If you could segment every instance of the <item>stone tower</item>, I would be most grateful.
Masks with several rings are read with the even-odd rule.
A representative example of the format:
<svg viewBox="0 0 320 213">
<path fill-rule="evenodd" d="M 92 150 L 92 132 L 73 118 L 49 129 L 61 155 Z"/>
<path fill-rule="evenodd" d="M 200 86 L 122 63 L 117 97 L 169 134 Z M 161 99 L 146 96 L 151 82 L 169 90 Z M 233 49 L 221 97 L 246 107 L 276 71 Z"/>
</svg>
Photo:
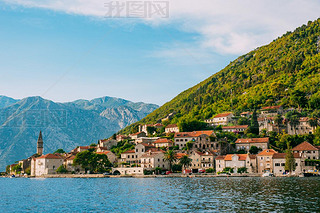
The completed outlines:
<svg viewBox="0 0 320 213">
<path fill-rule="evenodd" d="M 43 142 L 42 135 L 41 131 L 40 131 L 37 143 L 37 154 L 42 155 L 43 153 Z"/>
</svg>

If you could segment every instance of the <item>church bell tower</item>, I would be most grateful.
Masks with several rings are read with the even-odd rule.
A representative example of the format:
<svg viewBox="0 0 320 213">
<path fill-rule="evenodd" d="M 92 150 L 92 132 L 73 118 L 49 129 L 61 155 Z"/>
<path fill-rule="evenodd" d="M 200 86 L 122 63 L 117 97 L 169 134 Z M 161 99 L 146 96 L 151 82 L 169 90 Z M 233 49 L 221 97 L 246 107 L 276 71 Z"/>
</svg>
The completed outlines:
<svg viewBox="0 0 320 213">
<path fill-rule="evenodd" d="M 37 143 L 37 153 L 38 155 L 42 155 L 43 153 L 43 142 L 42 135 L 41 131 L 40 131 Z"/>
</svg>

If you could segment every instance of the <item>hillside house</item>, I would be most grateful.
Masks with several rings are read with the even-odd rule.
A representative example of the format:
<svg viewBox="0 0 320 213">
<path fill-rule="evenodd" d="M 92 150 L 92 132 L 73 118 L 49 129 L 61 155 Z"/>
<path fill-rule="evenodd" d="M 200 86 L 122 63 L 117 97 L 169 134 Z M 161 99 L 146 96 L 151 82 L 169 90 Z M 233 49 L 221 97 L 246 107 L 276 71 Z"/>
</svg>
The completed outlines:
<svg viewBox="0 0 320 213">
<path fill-rule="evenodd" d="M 173 146 L 173 141 L 166 138 L 161 138 L 157 139 L 157 140 L 153 142 L 153 145 L 158 148 L 163 147 L 169 147 Z"/>
<path fill-rule="evenodd" d="M 171 133 L 178 133 L 179 131 L 179 127 L 175 124 L 170 124 L 165 127 L 165 132 L 166 134 Z"/>
<path fill-rule="evenodd" d="M 313 134 L 313 129 L 309 123 L 309 118 L 307 117 L 302 117 L 300 118 L 299 119 L 299 124 L 295 127 L 288 123 L 287 128 L 287 133 L 290 135 L 300 134 L 298 135 L 306 134 Z"/>
<path fill-rule="evenodd" d="M 234 117 L 233 113 L 229 112 L 225 113 L 222 113 L 215 116 L 211 119 L 209 119 L 205 120 L 205 122 L 212 126 L 224 125 L 228 125 L 229 123 L 233 121 L 233 117 Z"/>
<path fill-rule="evenodd" d="M 236 126 L 224 126 L 222 127 L 222 131 L 229 132 L 239 133 L 243 133 L 248 127 L 248 125 L 238 125 Z"/>
<path fill-rule="evenodd" d="M 108 149 L 106 150 L 110 150 L 112 147 L 117 145 L 118 141 L 113 139 L 101 139 L 103 140 L 99 140 L 98 143 L 98 147 L 103 147 Z"/>
<path fill-rule="evenodd" d="M 252 146 L 255 146 L 262 149 L 263 150 L 268 148 L 269 144 L 269 138 L 239 138 L 241 139 L 237 139 L 235 143 L 236 147 L 236 150 L 242 150 L 249 151 Z"/>
<path fill-rule="evenodd" d="M 260 113 L 261 111 L 261 116 L 266 117 L 275 117 L 279 114 L 283 114 L 284 112 L 283 107 L 279 105 L 280 106 L 269 106 L 261 108 Z"/>
</svg>

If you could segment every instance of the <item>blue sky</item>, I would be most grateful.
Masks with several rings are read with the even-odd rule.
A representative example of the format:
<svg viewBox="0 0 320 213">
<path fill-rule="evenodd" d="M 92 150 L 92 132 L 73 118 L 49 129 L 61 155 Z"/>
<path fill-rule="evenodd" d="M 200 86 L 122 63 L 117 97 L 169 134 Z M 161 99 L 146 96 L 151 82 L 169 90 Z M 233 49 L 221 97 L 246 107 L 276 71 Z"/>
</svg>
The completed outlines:
<svg viewBox="0 0 320 213">
<path fill-rule="evenodd" d="M 0 1 L 0 94 L 16 98 L 39 95 L 45 98 L 61 102 L 107 96 L 118 97 L 134 101 L 142 101 L 161 105 L 170 100 L 181 92 L 205 79 L 220 70 L 237 57 L 259 46 L 266 44 L 287 31 L 292 30 L 308 21 L 319 17 L 320 3 L 308 0 L 302 2 L 294 0 L 266 1 L 252 2 L 254 1 L 243 0 L 241 4 L 237 0 L 223 1 L 208 0 L 192 1 L 169 1 L 169 18 L 140 19 L 136 18 L 105 18 L 106 9 L 103 5 L 105 1 L 95 0 L 89 1 L 77 0 L 51 1 L 21 0 Z"/>
</svg>

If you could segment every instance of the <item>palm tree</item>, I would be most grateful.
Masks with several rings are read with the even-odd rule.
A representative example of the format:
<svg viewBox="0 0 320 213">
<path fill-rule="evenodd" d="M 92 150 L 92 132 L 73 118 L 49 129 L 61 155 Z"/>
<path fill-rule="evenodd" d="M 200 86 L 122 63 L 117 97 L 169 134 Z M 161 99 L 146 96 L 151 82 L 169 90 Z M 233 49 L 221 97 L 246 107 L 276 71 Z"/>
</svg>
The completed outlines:
<svg viewBox="0 0 320 213">
<path fill-rule="evenodd" d="M 183 167 L 185 169 L 193 164 L 191 164 L 192 161 L 193 160 L 186 155 L 185 154 L 182 158 L 181 156 L 179 163 L 180 161 L 180 163 Z"/>
<path fill-rule="evenodd" d="M 168 150 L 164 153 L 165 157 L 164 155 L 164 160 L 169 162 L 169 171 L 171 171 L 172 167 L 172 163 L 176 161 L 177 157 L 176 159 L 176 155 L 174 151 L 172 150 Z"/>
</svg>

